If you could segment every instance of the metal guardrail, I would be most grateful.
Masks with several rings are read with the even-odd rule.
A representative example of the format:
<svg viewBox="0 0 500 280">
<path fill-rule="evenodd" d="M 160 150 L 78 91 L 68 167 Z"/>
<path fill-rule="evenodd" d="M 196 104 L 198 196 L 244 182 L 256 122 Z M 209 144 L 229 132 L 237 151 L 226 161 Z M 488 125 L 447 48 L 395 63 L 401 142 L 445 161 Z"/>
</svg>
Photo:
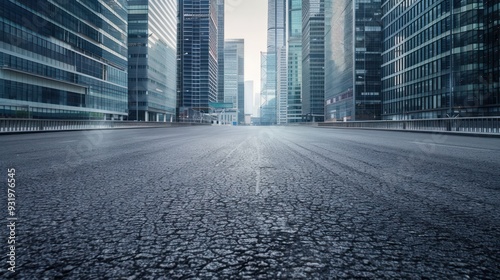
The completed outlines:
<svg viewBox="0 0 500 280">
<path fill-rule="evenodd" d="M 145 127 L 171 127 L 176 126 L 199 125 L 206 125 L 203 123 L 176 123 L 154 122 L 119 121 L 89 120 L 60 120 L 38 119 L 10 119 L 0 119 L 0 133 L 13 132 L 25 132 L 48 131 L 77 130 L 104 129 L 124 128 Z"/>
<path fill-rule="evenodd" d="M 426 131 L 458 132 L 471 133 L 500 134 L 500 117 L 474 117 L 472 118 L 449 118 L 431 119 L 409 120 L 398 120 L 376 121 L 364 121 L 342 122 L 332 122 L 318 123 L 318 127 L 334 127 L 357 128 L 382 129 L 391 130 L 403 130 Z"/>
<path fill-rule="evenodd" d="M 449 118 L 414 120 L 363 121 L 345 122 L 334 122 L 316 123 L 320 127 L 330 127 L 363 128 L 389 130 L 437 131 L 495 134 L 500 134 L 500 117 L 477 117 L 475 118 Z M 125 121 L 85 120 L 60 120 L 38 119 L 13 119 L 5 118 L 0 120 L 0 133 L 13 132 L 50 131 L 73 130 L 105 129 L 122 128 L 147 127 L 168 127 L 194 125 L 211 125 L 207 123 L 184 123 L 147 122 Z"/>
</svg>

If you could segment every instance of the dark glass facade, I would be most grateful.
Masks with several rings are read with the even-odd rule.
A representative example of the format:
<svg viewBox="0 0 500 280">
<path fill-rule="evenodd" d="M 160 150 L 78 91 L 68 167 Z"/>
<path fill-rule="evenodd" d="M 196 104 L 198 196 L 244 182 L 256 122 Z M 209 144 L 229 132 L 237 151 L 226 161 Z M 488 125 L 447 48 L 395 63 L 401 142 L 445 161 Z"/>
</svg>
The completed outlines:
<svg viewBox="0 0 500 280">
<path fill-rule="evenodd" d="M 499 14 L 498 1 L 470 0 L 464 1 L 454 0 L 424 1 L 407 1 L 402 4 L 391 1 L 383 1 L 384 41 L 383 66 L 383 88 L 384 102 L 383 107 L 384 119 L 412 119 L 460 116 L 464 117 L 498 115 L 500 106 L 499 99 L 498 42 Z"/>
<path fill-rule="evenodd" d="M 224 47 L 225 35 L 224 31 L 225 13 L 224 8 L 225 10 L 224 0 L 218 0 L 218 26 L 217 24 L 218 30 L 218 98 L 217 96 L 218 102 L 222 102 L 224 99 Z"/>
<path fill-rule="evenodd" d="M 484 52 L 486 67 L 485 74 L 483 75 L 482 82 L 486 87 L 483 99 L 485 110 L 487 115 L 500 115 L 500 1 L 496 0 L 484 0 L 484 11 L 485 33 L 484 37 L 485 43 L 485 52 Z"/>
<path fill-rule="evenodd" d="M 175 120 L 176 104 L 176 60 L 177 54 L 176 49 L 177 41 L 177 0 L 133 0 L 128 2 L 129 6 L 128 32 L 129 38 L 128 42 L 129 48 L 129 119 L 143 121 L 171 121 Z"/>
<path fill-rule="evenodd" d="M 302 104 L 301 95 L 302 73 L 302 0 L 289 0 L 288 3 L 288 79 L 288 94 L 287 123 L 302 122 Z"/>
<path fill-rule="evenodd" d="M 332 121 L 350 118 L 354 113 L 353 109 L 354 65 L 354 53 L 353 28 L 354 12 L 352 0 L 341 0 L 337 1 L 329 0 L 325 0 L 325 97 L 326 101 L 325 108 L 325 121 Z"/>
<path fill-rule="evenodd" d="M 127 116 L 127 2 L 123 0 L 91 0 L 83 2 L 62 0 L 46 1 L 13 0 L 1 2 L 0 11 L 0 117 L 56 118 L 73 119 L 122 119 Z"/>
<path fill-rule="evenodd" d="M 210 104 L 216 102 L 218 97 L 218 31 L 217 20 L 218 0 L 187 0 L 179 2 L 178 25 L 178 66 L 177 103 L 179 118 L 181 120 L 187 120 L 190 116 L 187 112 L 191 110 L 204 113 L 210 113 Z"/>
<path fill-rule="evenodd" d="M 347 121 L 380 119 L 382 91 L 381 84 L 381 56 L 382 50 L 381 5 L 380 1 L 325 0 L 325 87 L 325 121 Z"/>
<path fill-rule="evenodd" d="M 324 59 L 325 44 L 324 37 L 325 24 L 324 5 L 324 0 L 303 0 L 302 3 L 302 114 L 305 121 L 313 121 L 320 122 L 324 121 L 324 102 L 325 98 L 324 89 L 324 81 L 325 75 L 324 68 L 325 64 Z"/>
</svg>

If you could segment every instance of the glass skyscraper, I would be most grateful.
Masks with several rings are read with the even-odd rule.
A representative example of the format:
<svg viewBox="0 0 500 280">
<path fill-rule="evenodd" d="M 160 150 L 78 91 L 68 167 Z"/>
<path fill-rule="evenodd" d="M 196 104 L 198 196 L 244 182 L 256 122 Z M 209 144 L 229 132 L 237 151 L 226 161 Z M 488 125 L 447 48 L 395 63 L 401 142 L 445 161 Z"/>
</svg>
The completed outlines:
<svg viewBox="0 0 500 280">
<path fill-rule="evenodd" d="M 287 115 L 288 123 L 298 122 L 302 121 L 301 85 L 302 83 L 302 0 L 288 0 L 288 80 L 288 102 Z"/>
<path fill-rule="evenodd" d="M 270 54 L 266 52 L 261 52 L 261 92 L 260 115 L 260 124 L 269 125 L 276 124 L 276 98 L 275 91 L 276 85 L 275 66 L 274 66 L 276 62 L 274 54 Z"/>
<path fill-rule="evenodd" d="M 128 115 L 127 98 L 127 0 L 77 1 L 58 0 L 48 1 L 13 0 L 1 2 L 0 9 L 0 117 L 86 119 L 123 119 Z"/>
<path fill-rule="evenodd" d="M 269 119 L 276 123 L 286 122 L 288 89 L 287 72 L 286 45 L 286 0 L 268 0 L 268 18 L 267 41 L 267 53 L 265 57 L 266 73 L 266 87 L 264 91 L 266 95 L 266 103 L 265 107 L 274 112 L 267 112 L 276 116 Z M 271 100 L 274 105 L 273 109 L 270 108 Z"/>
<path fill-rule="evenodd" d="M 285 46 L 286 42 L 286 28 L 285 30 L 286 22 L 286 0 L 268 0 L 268 18 L 267 41 L 267 52 L 273 51 L 274 52 L 277 47 Z"/>
<path fill-rule="evenodd" d="M 225 13 L 224 8 L 225 10 L 224 0 L 218 0 L 218 12 L 217 16 L 218 20 L 218 26 L 217 24 L 218 30 L 218 94 L 217 98 L 218 102 L 222 102 L 224 99 L 224 49 L 225 35 L 224 31 Z"/>
<path fill-rule="evenodd" d="M 277 55 L 276 59 L 277 67 L 277 87 L 277 102 L 278 100 L 277 109 L 277 124 L 286 124 L 288 121 L 288 80 L 287 75 L 288 77 L 287 49 L 286 45 L 281 47 L 277 48 Z"/>
<path fill-rule="evenodd" d="M 391 1 L 384 1 L 382 6 L 383 10 L 384 35 L 383 72 L 383 119 L 407 119 L 484 116 L 498 115 L 500 110 L 499 89 L 499 31 L 500 5 L 498 1 L 471 0 L 467 1 L 449 0 L 431 1 L 430 0 L 397 2 Z"/>
<path fill-rule="evenodd" d="M 231 39 L 225 41 L 224 54 L 225 67 L 224 74 L 225 76 L 224 81 L 224 103 L 233 103 L 233 109 L 237 110 L 237 123 L 244 123 L 245 107 L 244 103 L 245 99 L 244 96 L 245 92 L 244 69 L 244 39 Z"/>
<path fill-rule="evenodd" d="M 177 1 L 173 0 L 130 0 L 129 5 L 128 32 L 129 38 L 128 42 L 129 48 L 129 119 L 144 121 L 174 121 L 176 109 L 176 74 Z"/>
<path fill-rule="evenodd" d="M 381 110 L 381 55 L 382 51 L 381 36 L 381 2 L 377 0 L 364 1 L 358 0 L 325 0 L 325 116 L 325 121 L 339 121 L 372 120 L 380 118 Z"/>
<path fill-rule="evenodd" d="M 218 94 L 218 21 L 217 15 L 218 7 L 218 0 L 187 0 L 179 2 L 178 25 L 178 66 L 177 101 L 179 120 L 189 120 L 193 115 L 190 111 L 201 113 L 209 113 L 211 109 L 210 104 L 217 102 Z"/>
<path fill-rule="evenodd" d="M 324 36 L 324 27 L 325 23 L 324 10 L 324 0 L 303 0 L 302 3 L 302 112 L 305 121 L 313 121 L 322 122 L 324 119 L 324 103 L 325 99 L 324 88 L 324 53 L 325 49 Z"/>
<path fill-rule="evenodd" d="M 485 51 L 484 55 L 486 58 L 486 71 L 482 80 L 486 87 L 485 96 L 482 96 L 486 103 L 484 107 L 490 107 L 488 115 L 500 115 L 500 2 L 497 0 L 484 0 L 484 16 L 485 28 L 486 28 L 484 37 L 485 39 Z"/>
</svg>

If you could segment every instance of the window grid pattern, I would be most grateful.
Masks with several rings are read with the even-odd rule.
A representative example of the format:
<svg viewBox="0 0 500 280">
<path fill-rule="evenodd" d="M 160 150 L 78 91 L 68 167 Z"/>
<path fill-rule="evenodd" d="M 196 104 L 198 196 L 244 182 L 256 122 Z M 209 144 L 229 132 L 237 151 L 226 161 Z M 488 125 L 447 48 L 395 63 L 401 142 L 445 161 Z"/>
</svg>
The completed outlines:
<svg viewBox="0 0 500 280">
<path fill-rule="evenodd" d="M 30 110 L 29 116 L 33 118 L 60 118 L 64 116 L 89 119 L 110 119 L 127 117 L 127 47 L 126 43 L 127 21 L 127 2 L 118 0 L 114 5 L 105 5 L 96 1 L 87 1 L 83 4 L 75 1 L 20 1 L 7 1 L 0 6 L 0 71 L 0 102 L 4 104 L 13 104 L 25 106 Z M 30 23 L 22 20 L 27 18 L 34 19 Z"/>
<path fill-rule="evenodd" d="M 488 62 L 495 57 L 495 40 L 490 40 L 498 30 L 498 21 L 492 21 L 492 17 L 496 17 L 493 1 L 469 0 L 465 1 L 453 0 L 431 1 L 406 1 L 401 3 L 392 0 L 383 2 L 384 44 L 382 75 L 384 104 L 383 109 L 384 119 L 435 118 L 457 116 L 481 116 L 498 114 L 498 85 L 496 81 L 499 73 L 489 69 L 496 68 Z"/>
</svg>

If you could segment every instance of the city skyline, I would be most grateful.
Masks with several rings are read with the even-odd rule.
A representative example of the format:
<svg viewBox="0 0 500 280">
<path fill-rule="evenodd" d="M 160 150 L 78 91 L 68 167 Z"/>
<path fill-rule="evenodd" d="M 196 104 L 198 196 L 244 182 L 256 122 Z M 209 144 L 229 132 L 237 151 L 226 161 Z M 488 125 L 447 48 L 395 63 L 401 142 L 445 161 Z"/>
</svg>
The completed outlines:
<svg viewBox="0 0 500 280">
<path fill-rule="evenodd" d="M 268 0 L 257 0 L 253 1 L 235 0 L 225 0 L 225 39 L 235 39 L 240 38 L 245 39 L 245 80 L 250 80 L 254 81 L 254 93 L 260 93 L 261 84 L 260 79 L 260 69 L 261 65 L 260 56 L 260 52 L 266 51 L 267 37 L 267 5 Z"/>
<path fill-rule="evenodd" d="M 497 279 L 500 274 L 500 40 L 500 0 L 4 0 L 0 6 L 0 139 L 4 206 L 0 279 L 392 279 Z"/>
<path fill-rule="evenodd" d="M 263 0 L 258 1 L 224 0 L 182 1 L 176 18 L 174 0 L 161 7 L 156 0 L 104 1 L 103 7 L 72 3 L 30 4 L 26 13 L 23 1 L 13 1 L 6 4 L 0 18 L 5 38 L 0 48 L 3 58 L 0 81 L 2 115 L 9 117 L 165 121 L 174 114 L 195 117 L 189 110 L 208 117 L 214 112 L 214 104 L 223 100 L 224 61 L 221 40 L 241 38 L 245 41 L 245 80 L 254 82 L 254 94 L 261 95 L 260 106 L 270 112 L 268 124 L 282 124 L 301 120 L 324 121 L 388 120 L 496 116 L 500 113 L 499 35 L 500 27 L 496 1 L 470 0 L 478 5 L 471 6 L 448 0 L 434 1 L 429 6 L 420 1 L 410 1 L 403 6 L 389 1 Z M 6 7 L 23 12 L 23 16 L 38 19 L 34 25 L 10 15 Z M 286 12 L 294 2 L 294 17 Z M 120 17 L 112 17 L 107 21 L 109 10 Z M 173 51 L 178 65 L 176 72 Z M 299 19 L 300 2 L 302 15 Z"/>
</svg>

